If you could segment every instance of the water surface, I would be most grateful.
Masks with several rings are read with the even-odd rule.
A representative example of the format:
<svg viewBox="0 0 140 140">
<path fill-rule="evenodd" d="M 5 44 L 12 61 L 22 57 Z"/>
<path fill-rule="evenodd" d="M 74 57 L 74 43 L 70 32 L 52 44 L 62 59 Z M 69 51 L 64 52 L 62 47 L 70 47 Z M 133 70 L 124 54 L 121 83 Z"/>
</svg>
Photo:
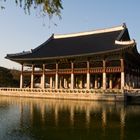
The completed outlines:
<svg viewBox="0 0 140 140">
<path fill-rule="evenodd" d="M 31 98 L 26 98 L 4 97 L 0 96 L 0 140 L 140 140 L 140 105 L 126 105 L 122 103 L 108 102 L 82 101 L 62 100 L 33 99 Z"/>
</svg>

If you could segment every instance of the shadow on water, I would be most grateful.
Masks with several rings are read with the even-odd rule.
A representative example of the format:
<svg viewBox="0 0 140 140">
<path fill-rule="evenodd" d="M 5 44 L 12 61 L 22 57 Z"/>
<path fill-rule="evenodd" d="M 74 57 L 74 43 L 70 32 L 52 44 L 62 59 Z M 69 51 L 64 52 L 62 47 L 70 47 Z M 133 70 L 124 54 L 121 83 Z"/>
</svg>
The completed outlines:
<svg viewBox="0 0 140 140">
<path fill-rule="evenodd" d="M 133 140 L 140 140 L 140 132 L 139 134 L 140 126 L 140 106 L 126 105 L 122 103 L 118 102 L 106 102 L 84 101 L 60 100 L 37 99 L 27 98 L 4 97 L 0 97 L 0 140 L 51 140 L 88 140 L 93 139 L 102 140 Z"/>
</svg>

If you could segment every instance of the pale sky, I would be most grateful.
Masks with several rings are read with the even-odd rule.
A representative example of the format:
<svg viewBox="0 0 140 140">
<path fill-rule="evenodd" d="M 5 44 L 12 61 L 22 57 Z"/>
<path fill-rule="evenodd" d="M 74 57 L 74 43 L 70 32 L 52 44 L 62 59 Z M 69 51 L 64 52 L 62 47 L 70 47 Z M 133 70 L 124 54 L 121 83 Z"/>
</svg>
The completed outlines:
<svg viewBox="0 0 140 140">
<path fill-rule="evenodd" d="M 5 59 L 6 54 L 17 53 L 17 52 L 28 51 L 36 47 L 41 44 L 48 39 L 51 34 L 63 34 L 70 33 L 87 31 L 116 26 L 126 23 L 129 30 L 130 36 L 131 38 L 136 40 L 138 49 L 140 52 L 140 0 L 62 0 L 63 4 L 64 10 L 62 10 L 62 19 L 60 20 L 55 16 L 50 22 L 47 17 L 44 19 L 39 17 L 39 15 L 34 11 L 31 12 L 31 15 L 25 14 L 23 10 L 15 5 L 14 1 L 10 1 L 6 0 L 8 1 L 3 5 L 7 8 L 4 10 L 0 10 L 0 66 L 11 68 L 15 68 L 19 69 L 20 65 L 11 61 Z M 54 23 L 58 25 L 56 27 Z"/>
</svg>

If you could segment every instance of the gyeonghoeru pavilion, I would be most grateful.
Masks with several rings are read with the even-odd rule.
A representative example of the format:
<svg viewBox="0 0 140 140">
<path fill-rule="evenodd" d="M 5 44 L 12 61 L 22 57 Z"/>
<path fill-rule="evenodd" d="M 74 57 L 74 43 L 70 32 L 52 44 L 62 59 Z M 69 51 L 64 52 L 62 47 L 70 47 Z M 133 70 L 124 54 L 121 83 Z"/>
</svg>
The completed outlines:
<svg viewBox="0 0 140 140">
<path fill-rule="evenodd" d="M 20 88 L 28 88 L 32 89 L 36 88 L 36 83 L 39 83 L 39 88 L 44 89 L 56 89 L 54 90 L 65 89 L 71 90 L 78 89 L 84 89 L 88 90 L 95 89 L 105 90 L 110 89 L 131 89 L 140 87 L 140 56 L 137 50 L 136 44 L 135 40 L 131 40 L 129 34 L 128 29 L 124 23 L 123 25 L 115 27 L 85 32 L 71 34 L 59 35 L 53 35 L 45 42 L 36 48 L 30 51 L 13 54 L 7 54 L 6 58 L 21 64 Z M 25 85 L 24 82 L 24 77 L 30 76 L 30 82 Z M 26 69 L 28 66 L 30 70 Z"/>
</svg>

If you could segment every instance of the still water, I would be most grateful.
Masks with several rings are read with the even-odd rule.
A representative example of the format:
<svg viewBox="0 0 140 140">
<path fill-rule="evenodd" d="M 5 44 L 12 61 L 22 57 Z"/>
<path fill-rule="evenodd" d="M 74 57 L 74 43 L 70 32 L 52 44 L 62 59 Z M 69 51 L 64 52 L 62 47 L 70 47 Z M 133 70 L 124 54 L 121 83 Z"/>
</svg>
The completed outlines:
<svg viewBox="0 0 140 140">
<path fill-rule="evenodd" d="M 0 95 L 0 140 L 140 140 L 140 105 L 124 105 L 123 103 L 105 102 L 82 101 L 60 100 L 35 99 L 28 98 L 2 97 Z"/>
</svg>

